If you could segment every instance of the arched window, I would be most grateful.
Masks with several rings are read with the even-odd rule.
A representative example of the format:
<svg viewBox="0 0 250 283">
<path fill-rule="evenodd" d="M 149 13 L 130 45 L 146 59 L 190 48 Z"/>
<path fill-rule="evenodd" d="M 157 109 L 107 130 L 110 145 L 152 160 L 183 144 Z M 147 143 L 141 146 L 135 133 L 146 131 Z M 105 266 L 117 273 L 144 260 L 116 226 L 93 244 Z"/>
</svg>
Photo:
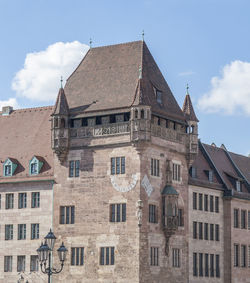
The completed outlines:
<svg viewBox="0 0 250 283">
<path fill-rule="evenodd" d="M 195 126 L 193 125 L 191 125 L 191 133 L 194 133 Z"/>
<path fill-rule="evenodd" d="M 61 120 L 60 126 L 61 128 L 65 128 L 65 119 L 63 117 Z"/>
<path fill-rule="evenodd" d="M 58 127 L 58 118 L 54 118 L 54 127 Z"/>
<path fill-rule="evenodd" d="M 141 119 L 144 119 L 144 110 L 142 108 L 141 113 Z"/>
<path fill-rule="evenodd" d="M 136 108 L 135 113 L 135 119 L 139 118 L 138 117 L 138 110 Z"/>
</svg>

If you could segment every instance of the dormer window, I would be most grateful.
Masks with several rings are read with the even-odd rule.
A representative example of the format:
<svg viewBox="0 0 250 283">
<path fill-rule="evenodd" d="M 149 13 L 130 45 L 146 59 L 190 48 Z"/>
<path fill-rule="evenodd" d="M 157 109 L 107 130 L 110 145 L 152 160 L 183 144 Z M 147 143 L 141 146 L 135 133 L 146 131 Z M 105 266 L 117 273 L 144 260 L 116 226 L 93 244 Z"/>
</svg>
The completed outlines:
<svg viewBox="0 0 250 283">
<path fill-rule="evenodd" d="M 237 192 L 241 192 L 242 191 L 241 188 L 241 182 L 237 180 L 236 181 L 236 188 Z"/>
<path fill-rule="evenodd" d="M 15 161 L 14 163 L 12 159 L 8 158 L 4 163 L 3 168 L 3 175 L 6 177 L 8 177 L 13 175 L 17 167 L 17 161 L 15 164 Z"/>
<path fill-rule="evenodd" d="M 190 167 L 190 174 L 192 178 L 196 178 L 197 176 L 197 172 L 196 167 L 192 167 L 194 166 Z"/>
<path fill-rule="evenodd" d="M 35 175 L 39 174 L 41 169 L 43 165 L 43 162 L 38 157 L 34 156 L 30 161 L 29 167 L 30 175 Z"/>
<path fill-rule="evenodd" d="M 156 98 L 158 103 L 161 104 L 162 102 L 162 92 L 158 90 L 156 90 Z"/>
<path fill-rule="evenodd" d="M 214 171 L 210 170 L 208 172 L 208 178 L 209 182 L 213 182 L 213 172 Z"/>
</svg>

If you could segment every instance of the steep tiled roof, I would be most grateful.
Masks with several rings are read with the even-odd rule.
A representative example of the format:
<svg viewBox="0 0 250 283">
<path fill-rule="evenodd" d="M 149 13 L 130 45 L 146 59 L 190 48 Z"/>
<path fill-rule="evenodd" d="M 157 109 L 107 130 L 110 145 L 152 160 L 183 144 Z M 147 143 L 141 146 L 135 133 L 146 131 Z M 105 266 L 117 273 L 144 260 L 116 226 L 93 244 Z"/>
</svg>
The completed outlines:
<svg viewBox="0 0 250 283">
<path fill-rule="evenodd" d="M 203 185 L 209 187 L 213 187 L 222 188 L 223 183 L 221 181 L 215 169 L 211 163 L 210 165 L 208 158 L 206 157 L 204 152 L 202 152 L 202 148 L 200 145 L 199 148 L 198 153 L 192 165 L 196 170 L 196 175 L 193 179 L 190 175 L 190 179 L 192 184 Z M 213 171 L 213 178 L 212 182 L 209 182 L 208 175 L 207 171 Z"/>
<path fill-rule="evenodd" d="M 205 144 L 203 144 L 204 147 L 212 160 L 223 179 L 228 189 L 232 189 L 235 190 L 235 188 L 230 181 L 229 177 L 232 176 L 238 180 L 242 180 L 241 176 L 238 173 L 235 169 L 232 163 L 228 157 L 226 151 L 222 148 Z M 242 190 L 245 193 L 249 192 L 248 191 L 246 185 L 242 185 Z"/>
<path fill-rule="evenodd" d="M 238 168 L 244 176 L 248 181 L 250 184 L 250 157 L 248 157 L 241 155 L 235 153 L 229 152 L 230 155 L 233 160 Z"/>
<path fill-rule="evenodd" d="M 187 120 L 192 121 L 200 122 L 198 121 L 200 120 L 198 120 L 194 111 L 190 96 L 191 95 L 187 94 L 186 95 L 183 106 L 182 110 Z"/>
<path fill-rule="evenodd" d="M 14 176 L 10 177 L 3 177 L 3 171 L 0 167 L 0 182 L 8 182 L 20 180 L 31 180 L 48 179 L 53 176 L 53 153 L 51 149 L 51 127 L 50 120 L 53 107 L 42 107 L 37 108 L 14 110 L 9 116 L 2 116 L 0 111 L 0 127 L 1 131 L 0 140 L 0 159 L 3 163 L 7 158 L 12 158 L 18 161 L 18 166 L 15 171 Z M 39 156 L 39 159 L 42 159 L 44 163 L 40 173 L 36 176 L 29 176 L 29 162 L 33 156 Z M 4 164 L 0 163 L 0 166 Z"/>
<path fill-rule="evenodd" d="M 144 104 L 152 106 L 152 110 L 160 115 L 167 116 L 184 121 L 185 118 L 172 93 L 158 67 L 148 49 L 144 41 L 137 41 L 128 43 L 94 48 L 90 49 L 78 67 L 68 79 L 65 86 L 65 92 L 71 113 L 78 109 L 84 109 L 85 112 L 92 111 L 106 110 L 114 108 L 126 108 L 132 105 Z M 155 95 L 155 88 L 162 92 L 162 104 L 157 103 Z M 140 75 L 141 68 L 141 80 L 140 82 L 141 94 L 140 98 L 137 91 L 138 82 Z"/>
</svg>

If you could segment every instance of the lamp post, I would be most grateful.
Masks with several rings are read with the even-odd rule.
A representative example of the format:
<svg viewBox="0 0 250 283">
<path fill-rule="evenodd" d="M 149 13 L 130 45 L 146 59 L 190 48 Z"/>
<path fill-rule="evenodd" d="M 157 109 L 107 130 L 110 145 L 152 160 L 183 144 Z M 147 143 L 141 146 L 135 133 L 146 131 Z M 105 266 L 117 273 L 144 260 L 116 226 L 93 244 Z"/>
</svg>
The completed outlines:
<svg viewBox="0 0 250 283">
<path fill-rule="evenodd" d="M 63 268 L 64 264 L 64 262 L 66 259 L 67 250 L 62 242 L 61 246 L 57 249 L 59 259 L 61 263 L 61 267 L 57 270 L 56 268 L 51 267 L 51 258 L 56 238 L 54 234 L 50 228 L 50 230 L 46 237 L 44 237 L 45 241 L 41 243 L 41 246 L 37 249 L 38 257 L 39 260 L 42 273 L 47 274 L 48 276 L 48 283 L 50 283 L 50 278 L 53 274 L 57 274 L 61 272 Z"/>
</svg>

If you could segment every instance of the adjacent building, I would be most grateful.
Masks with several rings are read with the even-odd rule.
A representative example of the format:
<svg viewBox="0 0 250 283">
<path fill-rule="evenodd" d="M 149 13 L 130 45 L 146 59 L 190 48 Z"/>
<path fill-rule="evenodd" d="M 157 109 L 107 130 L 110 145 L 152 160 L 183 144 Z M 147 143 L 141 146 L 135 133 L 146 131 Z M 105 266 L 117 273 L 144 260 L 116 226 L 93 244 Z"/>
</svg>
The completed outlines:
<svg viewBox="0 0 250 283">
<path fill-rule="evenodd" d="M 4 107 L 2 112 L 0 112 L 0 127 L 1 131 L 0 140 L 0 158 L 1 162 L 0 181 L 0 282 L 16 282 L 23 275 L 30 282 L 43 282 L 44 276 L 39 270 L 38 260 L 36 250 L 39 246 L 43 237 L 47 234 L 52 224 L 53 194 L 54 175 L 53 164 L 53 153 L 51 149 L 50 142 L 51 129 L 50 122 L 50 117 L 53 107 L 46 107 L 27 109 L 14 110 L 10 107 Z"/>
</svg>

